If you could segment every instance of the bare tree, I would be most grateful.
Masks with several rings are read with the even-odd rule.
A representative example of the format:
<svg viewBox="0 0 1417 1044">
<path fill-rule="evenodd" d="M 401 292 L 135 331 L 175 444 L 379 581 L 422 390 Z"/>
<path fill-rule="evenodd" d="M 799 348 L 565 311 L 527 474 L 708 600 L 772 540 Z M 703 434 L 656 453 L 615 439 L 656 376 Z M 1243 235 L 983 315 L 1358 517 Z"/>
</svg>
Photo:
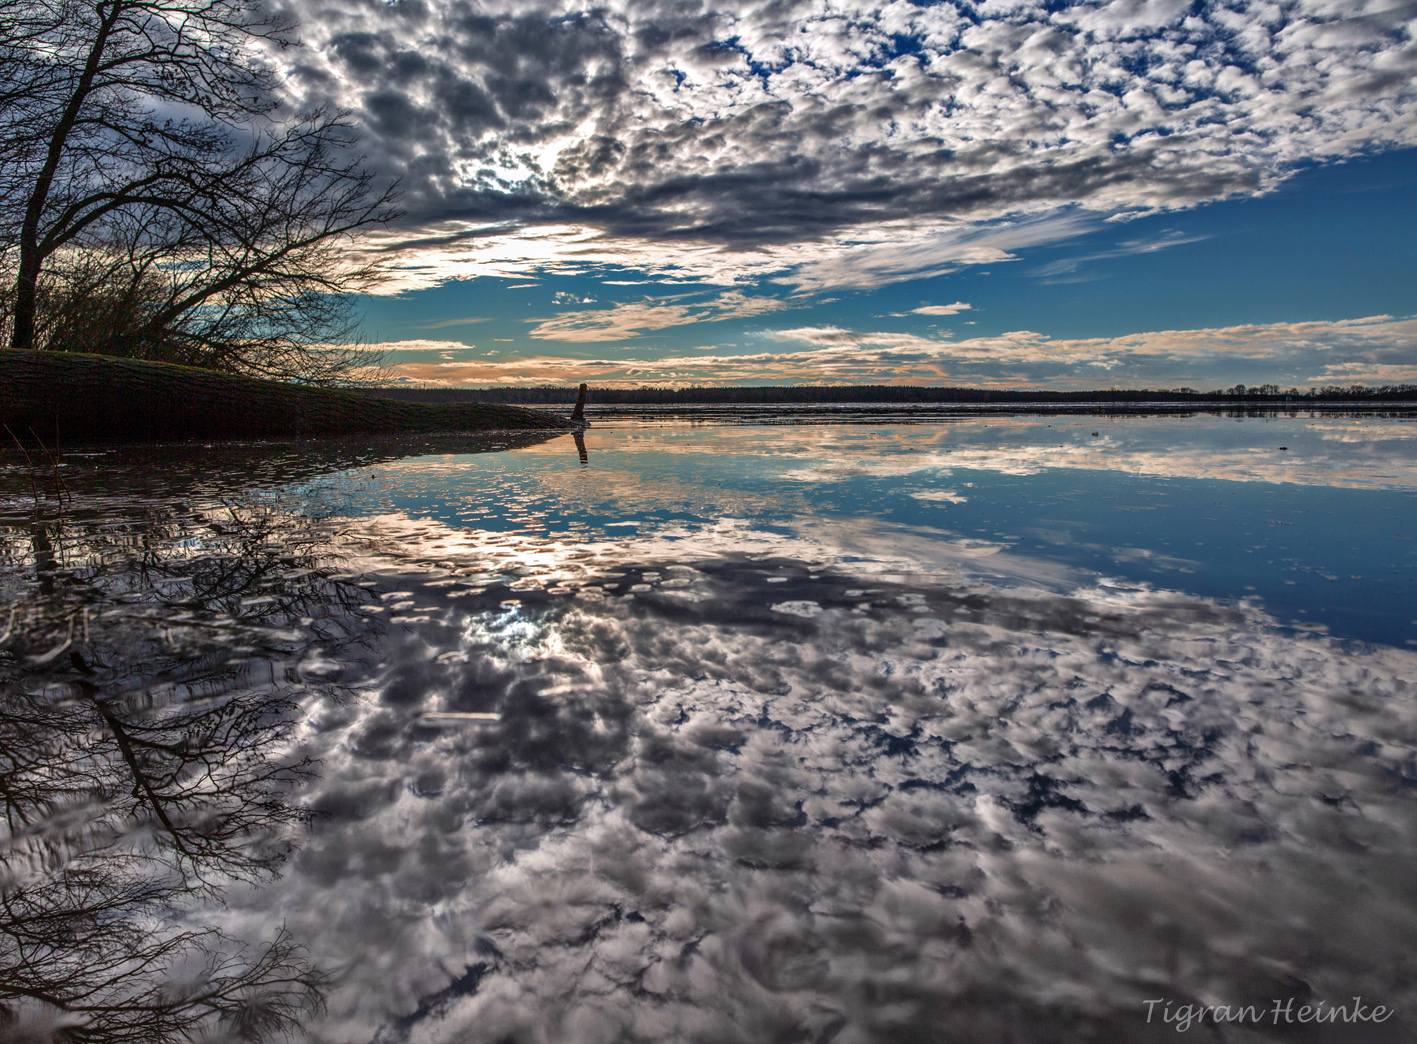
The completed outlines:
<svg viewBox="0 0 1417 1044">
<path fill-rule="evenodd" d="M 359 354 L 325 349 L 350 334 L 349 294 L 368 288 L 376 274 L 347 264 L 343 249 L 351 235 L 394 217 L 392 187 L 379 191 L 352 151 L 356 140 L 344 114 L 318 110 L 290 119 L 279 112 L 278 84 L 267 54 L 293 46 L 293 24 L 256 0 L 0 0 L 0 58 L 6 65 L 8 85 L 0 94 L 0 215 L 10 247 L 0 258 L 14 278 L 6 312 L 11 347 L 93 350 L 281 378 L 327 381 L 346 375 Z"/>
</svg>

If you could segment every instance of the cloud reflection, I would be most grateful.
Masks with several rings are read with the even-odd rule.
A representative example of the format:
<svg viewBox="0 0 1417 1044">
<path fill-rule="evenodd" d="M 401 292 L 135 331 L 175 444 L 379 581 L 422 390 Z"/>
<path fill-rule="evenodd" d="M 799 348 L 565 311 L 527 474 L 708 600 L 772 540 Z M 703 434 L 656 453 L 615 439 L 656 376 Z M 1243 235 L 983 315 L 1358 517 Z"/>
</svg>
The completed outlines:
<svg viewBox="0 0 1417 1044">
<path fill-rule="evenodd" d="M 1412 1036 L 1416 997 L 1407 966 L 1417 915 L 1408 869 L 1417 846 L 1417 653 L 1282 626 L 1253 600 L 1224 601 L 1092 575 L 1067 562 L 1018 552 L 1024 544 L 890 521 L 849 482 L 897 475 L 910 501 L 960 460 L 1041 468 L 1059 445 L 1093 468 L 1251 466 L 1280 429 L 1310 483 L 1343 483 L 1377 460 L 1369 487 L 1409 475 L 1408 440 L 1342 440 L 1335 420 L 1097 419 L 991 417 L 933 427 L 591 428 L 584 463 L 570 439 L 480 458 L 443 443 L 417 461 L 343 453 L 344 473 L 299 472 L 283 498 L 268 495 L 283 469 L 255 464 L 255 477 L 145 466 L 80 470 L 108 492 L 76 503 L 64 535 L 15 525 L 3 545 L 7 597 L 63 603 L 5 649 L 4 777 L 30 786 L 28 850 L 48 856 L 108 812 L 136 821 L 123 842 L 169 844 L 140 793 L 113 783 L 93 801 L 74 773 L 130 771 L 84 684 L 121 689 L 170 791 L 188 802 L 190 837 L 232 859 L 215 889 L 171 903 L 171 936 L 127 919 L 125 947 L 201 932 L 230 943 L 279 939 L 328 985 L 327 1011 L 298 1020 L 310 1041 L 1007 1041 L 1172 1039 L 1174 1028 L 1145 1025 L 1144 999 L 1239 1004 L 1366 998 L 1396 1009 L 1394 1040 Z M 189 980 L 177 965 L 116 982 L 120 1002 Z M 85 943 L 60 954 L 78 985 L 99 980 Z M 54 889 L 74 864 L 36 858 L 26 868 Z M 268 834 L 241 813 L 267 796 L 280 814 Z M 33 723 L 35 708 L 58 717 L 27 747 L 9 738 Z M 243 724 L 226 748 L 209 742 L 211 715 Z M 151 854 L 116 879 L 151 888 Z M 254 488 L 249 517 L 215 501 Z M 933 510 L 973 510 L 983 484 Z M 168 513 L 139 526 L 127 517 L 162 500 Z M 23 749 L 43 751 L 37 772 L 12 762 Z M 823 493 L 848 509 L 797 511 Z M 230 641 L 198 640 L 213 623 L 231 624 Z M 273 852 L 286 860 L 247 867 L 237 857 Z"/>
<path fill-rule="evenodd" d="M 702 454 L 706 458 L 737 457 L 754 461 L 756 470 L 798 482 L 833 482 L 855 475 L 901 476 L 972 469 L 1012 475 L 1031 475 L 1052 469 L 1182 478 L 1396 490 L 1417 489 L 1417 456 L 1409 445 L 1417 435 L 1417 425 L 1409 417 L 1344 419 L 1321 416 L 1195 416 L 1157 417 L 1000 414 L 982 417 L 962 417 L 939 411 L 941 423 L 902 425 L 701 426 L 661 430 L 654 437 L 654 454 L 670 457 Z M 593 433 L 597 449 L 609 455 L 643 450 L 644 433 L 600 422 Z M 632 473 L 618 474 L 615 489 L 631 499 L 641 480 Z M 527 450 L 534 455 L 559 455 L 559 443 Z M 560 481 L 554 474 L 542 481 Z M 566 486 L 557 493 L 572 495 Z"/>
<path fill-rule="evenodd" d="M 250 896 L 242 915 L 259 922 L 277 909 L 344 971 L 322 1037 L 371 1040 L 379 1027 L 417 1041 L 746 1039 L 992 1041 L 1092 1034 L 1105 1039 L 1145 1039 L 1142 998 L 1267 1004 L 1270 997 L 1376 998 L 1407 1013 L 1416 999 L 1401 969 L 1417 916 L 1402 870 L 1417 841 L 1410 786 L 1417 654 L 1281 632 L 1259 609 L 1124 585 L 1090 584 L 1059 591 L 912 571 L 818 533 L 819 556 L 772 534 L 740 531 L 686 541 L 663 536 L 578 547 L 523 539 L 517 591 L 487 575 L 495 555 L 479 534 L 387 516 L 372 527 L 381 551 L 365 561 L 424 618 L 389 633 L 375 682 L 359 705 L 315 713 L 308 731 L 327 765 L 315 802 L 331 814 L 284 880 Z M 421 717 L 426 711 L 500 712 L 499 723 L 432 729 Z"/>
<path fill-rule="evenodd" d="M 0 1037 L 7 1044 L 79 1041 L 122 1042 L 264 1040 L 287 1034 L 319 1010 L 324 977 L 280 923 L 264 925 L 254 936 L 226 930 L 214 910 L 232 882 L 256 883 L 274 877 L 297 844 L 311 813 L 292 797 L 316 770 L 291 739 L 305 699 L 315 692 L 336 699 L 339 660 L 354 639 L 345 618 L 367 595 L 348 579 L 332 578 L 320 527 L 267 504 L 157 505 L 126 511 L 113 503 L 95 520 L 90 501 L 64 502 L 77 519 L 36 508 L 28 526 L 0 523 L 0 605 L 9 619 L 0 646 Z"/>
</svg>

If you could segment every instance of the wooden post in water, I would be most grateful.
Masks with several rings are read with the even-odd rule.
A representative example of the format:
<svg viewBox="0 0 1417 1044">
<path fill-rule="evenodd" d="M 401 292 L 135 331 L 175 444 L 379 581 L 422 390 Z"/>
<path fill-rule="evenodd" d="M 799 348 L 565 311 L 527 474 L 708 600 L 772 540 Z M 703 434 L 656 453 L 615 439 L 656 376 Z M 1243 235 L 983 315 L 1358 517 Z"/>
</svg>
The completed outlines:
<svg viewBox="0 0 1417 1044">
<path fill-rule="evenodd" d="M 580 384 L 578 398 L 570 420 L 573 429 L 578 432 L 583 431 L 590 426 L 584 415 L 584 411 L 589 386 L 584 382 Z"/>
</svg>

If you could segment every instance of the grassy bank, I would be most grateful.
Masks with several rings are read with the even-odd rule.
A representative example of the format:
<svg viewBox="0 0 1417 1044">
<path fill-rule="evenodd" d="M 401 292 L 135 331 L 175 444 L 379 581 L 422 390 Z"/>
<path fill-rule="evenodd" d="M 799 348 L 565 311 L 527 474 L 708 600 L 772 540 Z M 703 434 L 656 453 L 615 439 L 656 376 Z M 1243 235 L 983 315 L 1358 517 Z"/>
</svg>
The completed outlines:
<svg viewBox="0 0 1417 1044">
<path fill-rule="evenodd" d="M 67 445 L 89 442 L 152 442 L 197 439 L 248 439 L 376 433 L 565 429 L 568 423 L 560 416 L 509 405 L 485 403 L 423 403 L 371 397 L 352 391 L 301 386 L 228 375 L 188 367 L 84 354 L 0 350 L 0 420 L 18 436 Z"/>
</svg>

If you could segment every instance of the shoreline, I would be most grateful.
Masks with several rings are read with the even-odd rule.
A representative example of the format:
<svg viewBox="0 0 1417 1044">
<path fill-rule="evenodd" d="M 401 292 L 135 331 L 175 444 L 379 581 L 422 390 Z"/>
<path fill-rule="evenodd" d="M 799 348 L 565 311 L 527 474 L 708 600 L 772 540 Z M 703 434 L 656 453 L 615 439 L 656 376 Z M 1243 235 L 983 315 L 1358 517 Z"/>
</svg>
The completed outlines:
<svg viewBox="0 0 1417 1044">
<path fill-rule="evenodd" d="M 899 422 L 945 420 L 956 418 L 990 416 L 1169 416 L 1296 417 L 1300 416 L 1417 417 L 1417 402 L 1307 402 L 1297 405 L 1210 401 L 1181 403 L 1145 401 L 1129 402 L 1092 401 L 1069 403 L 884 403 L 862 402 L 824 403 L 716 403 L 664 405 L 610 403 L 587 406 L 587 416 L 611 419 L 677 419 L 707 421 L 760 421 L 766 423 L 842 423 L 882 421 Z"/>
<path fill-rule="evenodd" d="M 571 429 L 569 420 L 549 412 L 510 404 L 412 402 L 372 396 L 357 390 L 294 385 L 170 364 L 70 352 L 21 352 L 5 349 L 0 352 L 0 421 L 20 441 L 63 444 L 170 442 L 449 432 L 529 431 L 561 432 Z M 0 430 L 7 444 L 13 441 Z"/>
</svg>

